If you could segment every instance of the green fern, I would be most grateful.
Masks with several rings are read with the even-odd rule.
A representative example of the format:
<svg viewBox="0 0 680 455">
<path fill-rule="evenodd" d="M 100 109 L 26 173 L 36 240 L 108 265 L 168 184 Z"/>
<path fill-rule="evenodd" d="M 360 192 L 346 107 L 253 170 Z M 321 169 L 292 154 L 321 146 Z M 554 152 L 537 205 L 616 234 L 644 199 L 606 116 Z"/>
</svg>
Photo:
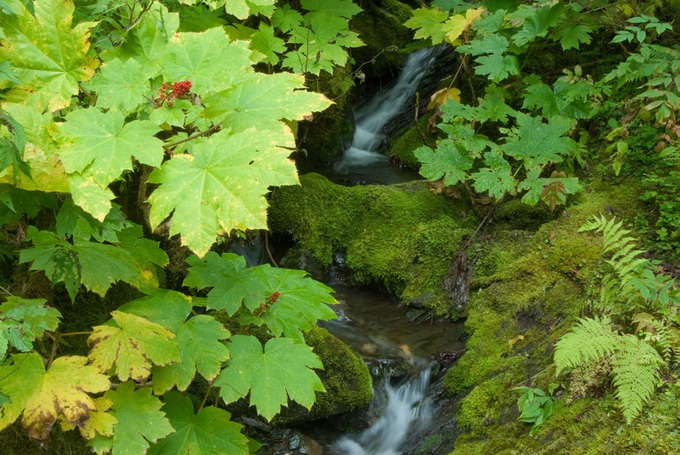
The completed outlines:
<svg viewBox="0 0 680 455">
<path fill-rule="evenodd" d="M 554 357 L 558 376 L 563 369 L 571 369 L 590 362 L 595 362 L 607 356 L 614 354 L 619 346 L 618 335 L 612 331 L 609 318 L 583 319 L 557 342 Z"/>
<path fill-rule="evenodd" d="M 630 284 L 633 280 L 642 276 L 642 271 L 649 264 L 648 260 L 640 257 L 642 250 L 636 248 L 636 240 L 628 235 L 631 231 L 622 227 L 623 223 L 615 218 L 608 220 L 602 215 L 594 217 L 580 228 L 578 232 L 593 231 L 602 233 L 603 239 L 603 254 L 611 253 L 611 257 L 605 261 L 612 267 L 613 273 L 608 273 L 603 277 L 599 304 L 602 309 L 610 309 L 618 302 L 624 303 L 631 308 L 635 308 L 640 305 L 641 295 L 637 287 Z"/>
<path fill-rule="evenodd" d="M 613 330 L 609 318 L 587 318 L 583 319 L 556 343 L 554 357 L 558 375 L 565 369 L 571 369 L 592 362 L 598 362 L 606 357 L 610 357 L 613 368 L 611 373 L 620 407 L 625 418 L 628 423 L 641 412 L 642 406 L 654 393 L 660 378 L 659 370 L 664 361 L 655 349 L 643 341 L 632 335 L 621 335 Z"/>
<path fill-rule="evenodd" d="M 612 371 L 613 381 L 616 391 L 616 395 L 625 418 L 629 424 L 642 410 L 643 403 L 654 395 L 656 387 L 660 381 L 659 369 L 665 362 L 653 347 L 632 335 L 623 335 L 619 337 L 620 348 L 613 358 L 613 367 Z"/>
</svg>

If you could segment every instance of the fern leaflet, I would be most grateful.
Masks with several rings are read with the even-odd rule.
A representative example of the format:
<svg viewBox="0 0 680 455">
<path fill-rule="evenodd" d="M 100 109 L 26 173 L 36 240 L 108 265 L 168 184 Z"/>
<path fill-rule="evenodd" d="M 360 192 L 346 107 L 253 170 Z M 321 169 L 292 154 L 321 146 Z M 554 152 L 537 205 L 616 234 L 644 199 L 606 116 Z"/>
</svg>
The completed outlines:
<svg viewBox="0 0 680 455">
<path fill-rule="evenodd" d="M 605 318 L 583 319 L 556 343 L 554 361 L 557 367 L 557 374 L 567 368 L 573 368 L 591 361 L 597 361 L 615 352 L 619 346 L 619 336 L 612 331 L 609 319 Z"/>
</svg>

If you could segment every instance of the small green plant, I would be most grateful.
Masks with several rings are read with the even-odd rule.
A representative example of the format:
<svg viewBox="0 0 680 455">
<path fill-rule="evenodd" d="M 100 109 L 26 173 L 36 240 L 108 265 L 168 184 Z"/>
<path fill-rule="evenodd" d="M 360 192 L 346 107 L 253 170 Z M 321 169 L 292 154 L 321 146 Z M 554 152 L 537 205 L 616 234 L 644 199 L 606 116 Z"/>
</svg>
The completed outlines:
<svg viewBox="0 0 680 455">
<path fill-rule="evenodd" d="M 523 422 L 533 424 L 529 434 L 533 436 L 539 430 L 541 426 L 552 414 L 554 403 L 552 396 L 554 392 L 559 386 L 559 384 L 551 383 L 548 387 L 547 393 L 540 388 L 533 388 L 524 386 L 513 388 L 521 394 L 517 402 L 520 413 L 518 420 Z"/>
</svg>

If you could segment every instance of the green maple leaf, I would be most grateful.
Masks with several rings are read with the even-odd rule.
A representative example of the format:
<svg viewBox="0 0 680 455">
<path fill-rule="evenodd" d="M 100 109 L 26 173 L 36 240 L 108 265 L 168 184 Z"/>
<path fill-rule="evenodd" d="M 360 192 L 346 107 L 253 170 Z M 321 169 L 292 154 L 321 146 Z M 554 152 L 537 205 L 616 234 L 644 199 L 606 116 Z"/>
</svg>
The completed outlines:
<svg viewBox="0 0 680 455">
<path fill-rule="evenodd" d="M 470 176 L 473 181 L 473 186 L 479 193 L 487 191 L 491 197 L 498 199 L 507 193 L 511 194 L 515 193 L 515 182 L 510 165 L 496 149 L 485 153 L 484 158 L 486 166 Z"/>
<path fill-rule="evenodd" d="M 57 417 L 73 425 L 83 424 L 89 419 L 90 413 L 96 409 L 95 402 L 87 393 L 98 393 L 110 389 L 110 383 L 107 377 L 99 373 L 95 367 L 86 364 L 87 358 L 79 356 L 67 356 L 57 358 L 46 372 L 42 357 L 36 353 L 12 355 L 13 364 L 0 366 L 0 392 L 9 397 L 10 402 L 2 405 L 0 419 L 0 429 L 4 429 L 23 413 L 22 423 L 31 438 L 45 441 Z"/>
<path fill-rule="evenodd" d="M 66 122 L 60 126 L 66 137 L 59 155 L 68 173 L 80 173 L 93 177 L 96 183 L 104 187 L 121 176 L 123 171 L 132 169 L 132 157 L 142 163 L 155 167 L 159 166 L 163 158 L 163 142 L 154 136 L 160 130 L 153 122 L 136 120 L 126 123 L 124 115 L 118 111 L 103 112 L 98 109 L 76 109 L 66 116 Z"/>
<path fill-rule="evenodd" d="M 270 129 L 277 130 L 281 129 L 281 120 L 302 120 L 313 112 L 322 111 L 333 103 L 321 94 L 304 90 L 304 76 L 287 73 L 268 74 L 252 73 L 242 79 L 240 84 L 231 91 L 220 93 L 204 100 L 207 107 L 203 115 L 216 121 L 223 121 L 234 132 L 244 131 L 257 125 L 258 130 Z"/>
<path fill-rule="evenodd" d="M 420 172 L 427 180 L 437 180 L 443 177 L 443 181 L 444 185 L 454 185 L 459 182 L 465 180 L 467 171 L 472 168 L 473 160 L 471 156 L 462 148 L 457 147 L 453 140 L 449 139 L 445 139 L 438 142 L 436 151 L 426 146 L 420 147 L 413 152 L 415 156 L 421 164 Z"/>
<path fill-rule="evenodd" d="M 550 190 L 552 185 L 558 185 L 561 193 L 554 195 L 555 199 L 554 204 L 566 202 L 566 195 L 577 193 L 581 188 L 577 177 L 559 177 L 541 178 L 542 166 L 536 166 L 529 171 L 524 179 L 518 186 L 518 191 L 526 191 L 522 198 L 522 201 L 532 206 L 542 200 L 546 190 Z"/>
<path fill-rule="evenodd" d="M 11 65 L 13 72 L 22 83 L 12 88 L 2 95 L 8 100 L 14 102 L 25 102 L 53 112 L 68 106 L 71 101 L 71 97 L 79 92 L 78 83 L 91 78 L 98 64 L 97 60 L 86 56 L 89 49 L 89 29 L 96 24 L 92 22 L 84 22 L 71 29 L 74 6 L 70 0 L 34 0 L 34 15 L 22 7 L 21 14 L 7 14 L 0 11 L 0 16 L 4 35 L 0 53 L 0 61 L 8 61 Z"/>
<path fill-rule="evenodd" d="M 222 27 L 216 27 L 200 33 L 177 33 L 170 41 L 165 52 L 162 73 L 166 80 L 171 81 L 189 80 L 192 84 L 192 92 L 205 96 L 240 85 L 240 80 L 245 74 L 253 72 L 252 65 L 253 61 L 251 57 L 253 53 L 247 46 L 247 41 L 231 41 Z"/>
<path fill-rule="evenodd" d="M 298 344 L 287 338 L 272 338 L 266 344 L 264 350 L 258 339 L 252 336 L 236 335 L 230 339 L 229 347 L 232 357 L 227 366 L 213 383 L 220 388 L 220 395 L 227 404 L 244 397 L 250 393 L 250 404 L 255 406 L 259 414 L 270 420 L 279 412 L 282 405 L 287 405 L 289 399 L 295 401 L 309 409 L 314 404 L 316 391 L 324 391 L 323 385 L 312 368 L 323 369 L 322 363 L 308 345 Z"/>
<path fill-rule="evenodd" d="M 145 96 L 150 90 L 149 80 L 155 73 L 144 69 L 140 63 L 131 58 L 126 61 L 119 59 L 114 59 L 106 63 L 89 82 L 83 84 L 87 89 L 96 92 L 97 96 L 96 106 L 105 109 L 117 108 L 124 113 L 134 112 L 139 105 L 147 102 Z"/>
<path fill-rule="evenodd" d="M 575 25 L 566 26 L 554 32 L 554 38 L 560 41 L 560 44 L 563 50 L 575 49 L 579 49 L 581 44 L 590 44 L 591 40 L 591 35 L 589 34 L 593 31 L 593 27 L 583 24 L 577 24 Z"/>
<path fill-rule="evenodd" d="M 175 392 L 171 392 L 164 396 L 165 404 L 162 409 L 166 414 L 175 431 L 175 432 L 150 448 L 149 455 L 180 454 L 192 455 L 199 454 L 230 455 L 240 455 L 248 453 L 248 438 L 241 433 L 242 426 L 230 420 L 231 415 L 227 411 L 213 407 L 202 408 L 198 413 L 194 414 L 194 408 L 190 398 Z"/>
<path fill-rule="evenodd" d="M 432 44 L 438 44 L 444 41 L 446 35 L 441 24 L 449 18 L 448 12 L 435 8 L 418 8 L 413 11 L 413 16 L 403 24 L 407 27 L 415 30 L 414 39 L 424 39 L 431 38 Z"/>
<path fill-rule="evenodd" d="M 272 65 L 278 64 L 280 60 L 278 54 L 282 54 L 287 50 L 284 41 L 275 35 L 274 28 L 263 23 L 258 26 L 258 30 L 252 37 L 250 43 L 251 48 L 265 55 L 268 63 Z"/>
<path fill-rule="evenodd" d="M 266 212 L 267 204 L 264 196 L 269 190 L 269 186 L 297 183 L 295 164 L 287 158 L 291 151 L 280 146 L 295 146 L 290 131 L 257 131 L 253 129 L 235 134 L 223 131 L 201 141 L 193 141 L 190 147 L 190 155 L 176 155 L 151 174 L 148 182 L 160 184 L 148 200 L 151 204 L 150 219 L 152 225 L 157 226 L 174 211 L 170 228 L 171 235 L 181 234 L 182 242 L 200 256 L 205 255 L 219 233 L 229 233 L 233 229 L 266 229 Z"/>
<path fill-rule="evenodd" d="M 475 74 L 482 75 L 487 75 L 489 79 L 495 82 L 499 82 L 507 78 L 511 75 L 516 75 L 520 74 L 518 61 L 516 56 L 512 55 L 491 54 L 480 56 L 475 59 L 477 66 L 475 66 Z"/>
<path fill-rule="evenodd" d="M 113 368 L 120 380 L 125 381 L 129 378 L 139 381 L 144 380 L 149 377 L 152 364 L 163 365 L 179 361 L 179 354 L 177 345 L 171 341 L 175 336 L 172 332 L 159 325 L 141 317 L 119 311 L 112 312 L 113 320 L 106 325 L 95 326 L 93 333 L 88 339 L 88 346 L 92 347 L 88 356 L 94 366 L 103 372 L 107 372 Z"/>
<path fill-rule="evenodd" d="M 276 28 L 285 33 L 289 32 L 293 29 L 298 27 L 303 22 L 303 16 L 297 11 L 291 8 L 287 3 L 277 8 L 274 12 L 271 19 L 271 25 Z"/>
<path fill-rule="evenodd" d="M 160 394 L 176 386 L 178 390 L 182 391 L 188 388 L 197 372 L 209 381 L 213 380 L 219 373 L 223 362 L 229 358 L 229 352 L 227 348 L 221 341 L 230 338 L 230 332 L 223 327 L 221 323 L 211 316 L 207 315 L 198 315 L 191 318 L 177 329 L 175 341 L 179 348 L 180 362 L 162 367 L 154 366 L 152 370 L 155 393 Z"/>
<path fill-rule="evenodd" d="M 143 388 L 136 390 L 134 383 L 128 381 L 119 385 L 116 390 L 110 390 L 105 393 L 104 398 L 113 402 L 110 414 L 118 421 L 113 426 L 113 437 L 98 435 L 88 444 L 99 454 L 108 453 L 115 455 L 142 455 L 146 453 L 150 445 L 174 432 L 173 428 L 164 413 L 160 410 L 163 405 L 159 399 L 153 396 L 150 388 Z"/>
<path fill-rule="evenodd" d="M 24 352 L 33 349 L 33 341 L 42 337 L 45 331 L 54 331 L 58 327 L 61 314 L 56 309 L 45 306 L 45 299 L 24 299 L 19 297 L 9 296 L 6 301 L 0 305 L 0 359 L 3 359 L 9 346 Z"/>
<path fill-rule="evenodd" d="M 319 319 L 328 320 L 335 317 L 335 313 L 326 305 L 335 303 L 331 288 L 310 278 L 302 271 L 279 268 L 273 268 L 267 264 L 246 268 L 244 257 L 232 254 L 223 254 L 221 257 L 211 251 L 203 260 L 194 257 L 188 260 L 191 267 L 183 284 L 200 289 L 212 287 L 208 295 L 207 307 L 213 309 L 223 309 L 233 316 L 243 305 L 254 314 L 265 303 L 269 308 L 260 315 L 241 322 L 265 323 L 275 336 L 283 334 L 298 341 L 303 341 L 302 333 L 312 328 Z M 279 293 L 272 303 L 270 297 L 275 293 Z"/>
<path fill-rule="evenodd" d="M 229 353 L 222 341 L 228 339 L 231 334 L 214 317 L 207 315 L 198 315 L 186 320 L 192 309 L 192 300 L 178 292 L 162 290 L 123 305 L 119 310 L 142 317 L 167 328 L 176 335 L 173 341 L 178 346 L 180 362 L 160 367 L 154 366 L 152 370 L 154 390 L 155 394 L 161 394 L 175 386 L 180 390 L 185 390 L 190 384 L 197 372 L 210 381 L 214 379 L 220 371 L 222 363 L 229 358 Z"/>
<path fill-rule="evenodd" d="M 509 43 L 508 39 L 501 35 L 497 34 L 491 34 L 481 37 L 477 37 L 469 42 L 468 44 L 458 46 L 457 49 L 464 53 L 473 55 L 475 56 L 487 54 L 503 54 L 508 49 Z"/>
<path fill-rule="evenodd" d="M 576 143 L 568 137 L 562 137 L 572 128 L 572 123 L 569 119 L 557 116 L 550 119 L 549 123 L 543 123 L 543 118 L 531 116 L 521 113 L 516 116 L 517 126 L 512 129 L 502 148 L 505 153 L 513 158 L 522 160 L 526 168 L 551 162 L 561 162 L 565 156 L 576 150 Z"/>
<path fill-rule="evenodd" d="M 544 6 L 538 9 L 532 14 L 526 17 L 522 29 L 517 32 L 513 37 L 514 43 L 518 46 L 523 46 L 539 37 L 545 37 L 549 29 L 555 25 L 561 18 L 564 12 L 565 6 L 562 2 L 557 4 Z"/>
</svg>

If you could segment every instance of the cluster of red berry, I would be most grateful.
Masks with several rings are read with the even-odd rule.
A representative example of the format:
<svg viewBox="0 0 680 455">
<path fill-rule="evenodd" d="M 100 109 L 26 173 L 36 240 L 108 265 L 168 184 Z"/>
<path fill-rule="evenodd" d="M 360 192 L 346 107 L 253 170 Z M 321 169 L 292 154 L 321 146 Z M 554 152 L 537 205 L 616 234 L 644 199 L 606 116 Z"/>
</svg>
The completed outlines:
<svg viewBox="0 0 680 455">
<path fill-rule="evenodd" d="M 165 100 L 170 108 L 171 107 L 174 99 L 181 98 L 189 92 L 192 86 L 192 82 L 186 80 L 172 83 L 173 84 L 163 83 L 159 92 L 159 98 L 161 105 Z"/>
<path fill-rule="evenodd" d="M 280 292 L 276 291 L 276 292 L 272 293 L 263 304 L 259 305 L 259 306 L 258 310 L 254 313 L 258 316 L 262 315 L 262 313 L 268 309 L 269 309 L 271 305 L 277 301 L 280 296 Z"/>
</svg>

